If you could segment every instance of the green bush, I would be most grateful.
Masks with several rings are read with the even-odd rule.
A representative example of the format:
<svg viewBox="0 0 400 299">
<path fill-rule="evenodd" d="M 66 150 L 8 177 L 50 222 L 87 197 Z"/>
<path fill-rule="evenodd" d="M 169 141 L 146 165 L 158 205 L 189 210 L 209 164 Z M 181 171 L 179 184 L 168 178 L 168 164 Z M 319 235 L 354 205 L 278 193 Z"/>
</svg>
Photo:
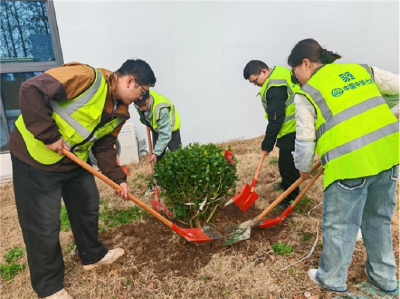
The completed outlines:
<svg viewBox="0 0 400 299">
<path fill-rule="evenodd" d="M 238 180 L 236 166 L 235 162 L 231 163 L 225 157 L 225 151 L 221 148 L 213 144 L 202 145 L 195 143 L 172 152 L 167 152 L 161 161 L 156 163 L 154 176 L 157 182 L 158 186 L 162 187 L 161 194 L 169 210 L 173 212 L 175 219 L 192 227 L 200 227 L 202 223 L 208 224 L 216 210 L 218 206 L 223 204 L 234 194 L 237 180 Z"/>
</svg>

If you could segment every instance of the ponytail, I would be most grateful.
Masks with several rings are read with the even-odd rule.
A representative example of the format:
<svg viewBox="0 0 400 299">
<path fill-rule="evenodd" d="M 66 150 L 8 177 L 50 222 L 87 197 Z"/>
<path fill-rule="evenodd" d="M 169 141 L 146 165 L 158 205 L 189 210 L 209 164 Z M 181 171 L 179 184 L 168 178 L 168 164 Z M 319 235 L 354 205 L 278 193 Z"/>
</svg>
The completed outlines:
<svg viewBox="0 0 400 299">
<path fill-rule="evenodd" d="M 336 59 L 340 59 L 341 55 L 332 52 L 322 48 L 316 40 L 312 39 L 304 39 L 296 44 L 296 46 L 292 49 L 291 53 L 288 58 L 288 65 L 292 67 L 298 66 L 298 65 L 302 64 L 303 60 L 306 59 L 310 60 L 311 62 L 318 63 L 326 64 L 333 63 Z"/>
<path fill-rule="evenodd" d="M 342 57 L 338 54 L 331 51 L 327 51 L 326 49 L 323 49 L 321 53 L 321 63 L 324 64 L 328 64 L 332 63 L 336 60 L 341 58 Z"/>
</svg>

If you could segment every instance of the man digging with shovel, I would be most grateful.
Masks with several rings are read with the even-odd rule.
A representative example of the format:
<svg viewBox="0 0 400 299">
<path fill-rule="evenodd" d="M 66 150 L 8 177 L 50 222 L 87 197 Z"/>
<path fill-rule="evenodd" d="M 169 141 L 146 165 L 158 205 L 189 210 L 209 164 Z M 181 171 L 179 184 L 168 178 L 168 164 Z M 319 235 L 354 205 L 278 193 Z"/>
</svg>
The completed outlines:
<svg viewBox="0 0 400 299">
<path fill-rule="evenodd" d="M 175 107 L 166 97 L 151 90 L 150 93 L 139 101 L 135 102 L 135 106 L 140 117 L 140 121 L 152 130 L 153 147 L 153 151 L 150 157 L 150 162 L 153 163 L 161 160 L 165 154 L 167 146 L 172 151 L 177 150 L 181 144 L 180 125 L 181 124 L 179 115 Z M 154 188 L 145 192 L 148 194 L 154 193 Z"/>
<path fill-rule="evenodd" d="M 116 193 L 127 200 L 129 192 L 126 175 L 116 161 L 115 141 L 125 121 L 129 117 L 128 106 L 148 94 L 149 88 L 155 84 L 156 79 L 152 70 L 146 62 L 139 60 L 128 60 L 115 72 L 100 68 L 96 69 L 84 64 L 74 62 L 47 71 L 28 80 L 21 85 L 19 103 L 22 114 L 15 123 L 8 146 L 10 150 L 13 167 L 13 180 L 15 197 L 19 220 L 27 252 L 32 287 L 40 298 L 72 299 L 72 296 L 63 288 L 65 267 L 59 237 L 60 229 L 61 196 L 65 204 L 77 248 L 84 270 L 90 270 L 98 266 L 112 263 L 124 254 L 124 249 L 118 248 L 108 251 L 98 239 L 99 193 L 93 175 L 82 168 L 69 157 L 87 161 L 90 148 L 96 157 L 100 170 L 120 188 Z"/>
<path fill-rule="evenodd" d="M 290 71 L 284 67 L 276 66 L 270 69 L 264 62 L 257 60 L 251 60 L 245 67 L 243 72 L 244 78 L 254 85 L 261 87 L 259 94 L 261 98 L 261 102 L 266 113 L 265 117 L 268 121 L 265 137 L 261 145 L 262 152 L 267 155 L 272 151 L 276 141 L 276 146 L 280 148 L 279 155 L 278 165 L 282 181 L 277 187 L 281 189 L 286 190 L 300 177 L 299 172 L 295 167 L 292 153 L 295 148 L 296 127 L 295 120 L 295 109 L 293 101 L 294 93 L 300 87 L 292 82 Z M 293 192 L 286 197 L 279 205 L 281 208 L 286 209 L 299 193 L 299 188 L 296 188 Z"/>
</svg>

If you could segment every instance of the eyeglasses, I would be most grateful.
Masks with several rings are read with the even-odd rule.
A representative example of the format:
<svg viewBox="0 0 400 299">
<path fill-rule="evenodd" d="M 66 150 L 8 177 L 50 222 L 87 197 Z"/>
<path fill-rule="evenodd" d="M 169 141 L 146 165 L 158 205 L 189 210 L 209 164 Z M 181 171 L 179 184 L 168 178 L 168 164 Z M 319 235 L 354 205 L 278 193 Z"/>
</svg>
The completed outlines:
<svg viewBox="0 0 400 299">
<path fill-rule="evenodd" d="M 141 87 L 144 92 L 140 95 L 143 97 L 147 97 L 148 93 L 149 95 L 149 90 L 145 89 L 137 80 L 137 79 L 134 78 L 134 79 L 139 86 Z"/>
<path fill-rule="evenodd" d="M 293 69 L 292 67 L 291 74 L 291 81 L 296 84 L 300 84 L 300 83 L 297 78 L 295 74 L 295 69 L 297 67 L 294 67 Z"/>
<path fill-rule="evenodd" d="M 248 82 L 251 82 L 249 83 L 255 84 L 257 81 L 260 74 L 258 74 L 256 78 L 253 80 Z"/>
</svg>

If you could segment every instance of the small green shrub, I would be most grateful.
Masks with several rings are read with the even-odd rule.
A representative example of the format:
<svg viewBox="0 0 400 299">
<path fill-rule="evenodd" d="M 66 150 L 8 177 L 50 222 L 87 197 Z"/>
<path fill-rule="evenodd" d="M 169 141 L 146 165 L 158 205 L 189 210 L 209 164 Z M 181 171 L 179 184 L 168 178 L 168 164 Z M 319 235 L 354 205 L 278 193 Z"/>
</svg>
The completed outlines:
<svg viewBox="0 0 400 299">
<path fill-rule="evenodd" d="M 25 252 L 25 249 L 21 247 L 14 246 L 13 248 L 9 250 L 5 253 L 4 258 L 7 263 L 9 263 L 13 262 L 23 256 Z"/>
<path fill-rule="evenodd" d="M 283 255 L 292 253 L 293 251 L 292 247 L 284 243 L 276 243 L 271 246 L 274 252 L 279 255 Z"/>
<path fill-rule="evenodd" d="M 221 148 L 213 144 L 202 145 L 195 143 L 172 152 L 167 152 L 161 161 L 156 163 L 154 176 L 158 184 L 162 189 L 161 195 L 169 210 L 173 212 L 175 219 L 192 227 L 200 227 L 202 222 L 208 225 L 218 206 L 224 204 L 230 196 L 234 195 L 237 178 L 236 162 L 230 163 L 225 157 L 225 151 Z"/>
<path fill-rule="evenodd" d="M 24 270 L 26 266 L 13 263 L 9 265 L 1 264 L 0 265 L 0 274 L 2 278 L 8 280 L 8 281 L 12 280 L 17 274 L 19 270 L 20 271 Z"/>
<path fill-rule="evenodd" d="M 61 206 L 60 218 L 61 224 L 61 228 L 60 226 L 61 231 L 69 231 L 71 229 L 71 225 L 69 221 L 67 210 L 65 206 Z"/>
</svg>

